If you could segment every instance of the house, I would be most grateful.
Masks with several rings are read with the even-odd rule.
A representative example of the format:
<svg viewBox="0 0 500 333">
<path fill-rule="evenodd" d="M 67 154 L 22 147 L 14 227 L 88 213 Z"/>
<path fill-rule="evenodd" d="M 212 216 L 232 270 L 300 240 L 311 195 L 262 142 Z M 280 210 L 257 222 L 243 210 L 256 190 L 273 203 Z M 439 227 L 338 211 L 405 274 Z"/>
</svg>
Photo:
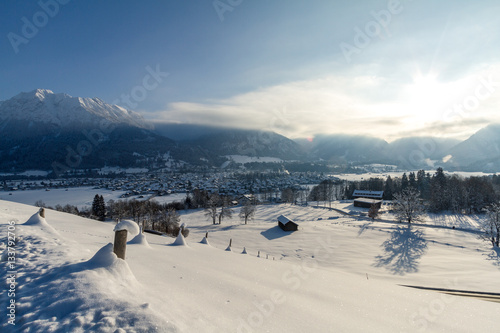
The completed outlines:
<svg viewBox="0 0 500 333">
<path fill-rule="evenodd" d="M 258 203 L 258 201 L 254 195 L 252 194 L 245 194 L 240 197 L 238 201 L 243 205 L 245 205 L 248 203 L 252 204 L 254 205 Z"/>
<path fill-rule="evenodd" d="M 283 215 L 280 215 L 278 218 L 278 224 L 281 229 L 285 231 L 297 231 L 298 229 L 298 224 L 288 218 Z"/>
<path fill-rule="evenodd" d="M 354 206 L 356 207 L 369 208 L 373 205 L 376 205 L 380 210 L 382 203 L 383 193 L 385 192 L 381 191 L 358 190 L 355 190 L 353 194 L 354 200 Z"/>
<path fill-rule="evenodd" d="M 373 199 L 367 198 L 356 198 L 354 201 L 354 206 L 356 207 L 369 208 L 373 205 L 380 209 L 382 204 L 382 200 Z"/>
</svg>

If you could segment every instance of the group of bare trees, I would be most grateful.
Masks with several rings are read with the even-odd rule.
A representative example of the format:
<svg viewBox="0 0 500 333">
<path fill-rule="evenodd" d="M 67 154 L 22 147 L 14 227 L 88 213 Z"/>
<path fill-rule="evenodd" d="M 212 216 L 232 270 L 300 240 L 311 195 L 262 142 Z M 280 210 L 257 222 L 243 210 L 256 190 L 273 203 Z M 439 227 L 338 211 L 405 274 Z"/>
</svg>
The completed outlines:
<svg viewBox="0 0 500 333">
<path fill-rule="evenodd" d="M 213 224 L 222 224 L 222 220 L 225 218 L 232 218 L 232 209 L 231 211 L 232 202 L 229 197 L 220 195 L 216 192 L 210 194 L 204 211 L 207 218 L 211 220 Z M 249 199 L 242 207 L 240 211 L 239 216 L 243 221 L 244 219 L 245 224 L 254 217 L 255 213 L 255 202 L 251 202 Z"/>
<path fill-rule="evenodd" d="M 107 209 L 107 217 L 113 219 L 131 218 L 135 221 L 142 225 L 144 229 L 149 229 L 176 236 L 180 229 L 179 225 L 181 220 L 178 210 L 185 208 L 183 203 L 176 202 L 165 204 L 161 204 L 154 200 L 148 200 L 142 201 L 134 199 L 129 200 L 109 200 L 106 207 Z M 183 233 L 186 238 L 189 233 L 189 229 L 184 229 Z"/>
<path fill-rule="evenodd" d="M 212 220 L 213 224 L 217 224 L 218 219 L 218 225 L 222 223 L 223 218 L 232 218 L 232 212 L 230 208 L 229 209 L 230 203 L 230 199 L 226 196 L 221 196 L 216 192 L 209 195 L 209 198 L 206 204 L 205 215 Z"/>
<path fill-rule="evenodd" d="M 308 196 L 309 201 L 316 201 L 318 206 L 320 201 L 327 202 L 330 208 L 332 201 L 340 199 L 344 197 L 344 187 L 339 184 L 342 184 L 329 179 L 323 181 L 319 184 L 317 186 L 313 187 Z"/>
</svg>

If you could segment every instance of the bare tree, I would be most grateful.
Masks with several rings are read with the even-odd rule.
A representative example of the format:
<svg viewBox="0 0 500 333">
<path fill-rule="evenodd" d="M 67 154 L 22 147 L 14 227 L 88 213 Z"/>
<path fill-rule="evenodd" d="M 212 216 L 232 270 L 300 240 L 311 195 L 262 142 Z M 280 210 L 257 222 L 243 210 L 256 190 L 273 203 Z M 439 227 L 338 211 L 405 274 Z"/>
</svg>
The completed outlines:
<svg viewBox="0 0 500 333">
<path fill-rule="evenodd" d="M 400 222 L 403 221 L 410 223 L 421 220 L 425 211 L 419 197 L 419 192 L 412 188 L 407 188 L 401 192 L 394 195 L 395 200 L 394 209 L 396 216 Z"/>
<path fill-rule="evenodd" d="M 500 241 L 500 203 L 495 203 L 490 206 L 488 210 L 488 216 L 481 227 L 484 232 L 482 236 L 485 240 L 490 241 L 493 246 L 499 247 Z"/>
<path fill-rule="evenodd" d="M 220 200 L 220 196 L 216 193 L 214 193 L 210 195 L 210 196 L 207 203 L 207 207 L 205 210 L 205 215 L 208 218 L 212 219 L 212 221 L 214 225 L 216 224 L 217 214 L 217 208 L 219 205 Z"/>
<path fill-rule="evenodd" d="M 163 215 L 161 222 L 161 223 L 166 233 L 173 235 L 175 235 L 175 232 L 177 228 L 178 230 L 180 219 L 181 221 L 180 216 L 176 210 L 171 208 L 164 212 Z"/>
<path fill-rule="evenodd" d="M 230 208 L 229 207 L 229 201 L 228 197 L 224 197 L 220 199 L 221 207 L 220 211 L 218 215 L 219 224 L 221 224 L 223 218 L 231 218 L 232 216 L 232 212 Z"/>
<path fill-rule="evenodd" d="M 246 225 L 249 219 L 252 220 L 255 215 L 256 208 L 255 207 L 252 203 L 248 201 L 241 209 L 239 214 L 239 218 L 244 219 Z"/>
<path fill-rule="evenodd" d="M 370 207 L 368 214 L 368 216 L 374 220 L 379 216 L 379 205 L 375 204 L 372 204 Z"/>
</svg>

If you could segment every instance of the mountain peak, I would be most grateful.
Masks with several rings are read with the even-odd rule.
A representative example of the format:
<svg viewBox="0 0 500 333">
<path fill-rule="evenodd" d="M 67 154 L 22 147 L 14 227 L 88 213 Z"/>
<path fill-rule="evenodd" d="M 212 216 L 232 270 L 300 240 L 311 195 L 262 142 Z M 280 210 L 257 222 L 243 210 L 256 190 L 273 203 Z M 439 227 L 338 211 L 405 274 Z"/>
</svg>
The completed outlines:
<svg viewBox="0 0 500 333">
<path fill-rule="evenodd" d="M 37 122 L 54 125 L 63 128 L 67 127 L 94 126 L 104 119 L 109 121 L 115 124 L 128 125 L 141 128 L 151 128 L 140 114 L 123 108 L 119 106 L 108 104 L 98 98 L 93 98 L 73 97 L 64 93 L 56 93 L 47 89 L 38 89 L 28 92 L 23 92 L 0 104 L 0 119 L 4 122 L 10 120 L 18 121 Z"/>
<path fill-rule="evenodd" d="M 51 90 L 45 89 L 37 89 L 32 92 L 36 97 L 37 97 L 42 100 L 43 99 L 45 99 L 46 95 L 50 95 L 49 94 L 53 95 L 55 93 Z"/>
</svg>

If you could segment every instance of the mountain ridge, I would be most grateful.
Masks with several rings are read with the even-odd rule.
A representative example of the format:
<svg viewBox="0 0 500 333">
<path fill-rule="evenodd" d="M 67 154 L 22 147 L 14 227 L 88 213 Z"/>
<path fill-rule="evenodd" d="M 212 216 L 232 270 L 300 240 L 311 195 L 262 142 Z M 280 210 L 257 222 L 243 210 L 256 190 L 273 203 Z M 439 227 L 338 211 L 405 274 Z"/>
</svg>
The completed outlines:
<svg viewBox="0 0 500 333">
<path fill-rule="evenodd" d="M 157 156 L 165 156 L 194 165 L 201 165 L 207 168 L 217 167 L 224 163 L 227 155 L 246 155 L 252 157 L 273 157 L 290 161 L 318 161 L 338 165 L 379 163 L 396 165 L 405 169 L 433 168 L 443 166 L 449 170 L 482 171 L 497 172 L 500 168 L 500 125 L 492 124 L 480 130 L 464 141 L 434 137 L 406 137 L 389 143 L 382 139 L 360 135 L 317 135 L 312 139 L 300 139 L 292 140 L 278 133 L 254 130 L 182 124 L 155 123 L 155 128 L 138 113 L 118 106 L 109 104 L 98 98 L 73 97 L 67 94 L 44 89 L 37 89 L 30 92 L 24 92 L 0 103 L 0 132 L 3 138 L 0 142 L 0 170 L 17 170 L 38 165 L 29 161 L 30 157 L 38 160 L 40 168 L 50 168 L 47 164 L 51 159 L 61 161 L 69 151 L 78 153 L 84 162 L 77 167 L 94 168 L 116 163 L 122 166 L 143 167 L 149 163 L 159 168 L 165 162 Z M 142 155 L 141 160 L 133 158 Z"/>
</svg>

